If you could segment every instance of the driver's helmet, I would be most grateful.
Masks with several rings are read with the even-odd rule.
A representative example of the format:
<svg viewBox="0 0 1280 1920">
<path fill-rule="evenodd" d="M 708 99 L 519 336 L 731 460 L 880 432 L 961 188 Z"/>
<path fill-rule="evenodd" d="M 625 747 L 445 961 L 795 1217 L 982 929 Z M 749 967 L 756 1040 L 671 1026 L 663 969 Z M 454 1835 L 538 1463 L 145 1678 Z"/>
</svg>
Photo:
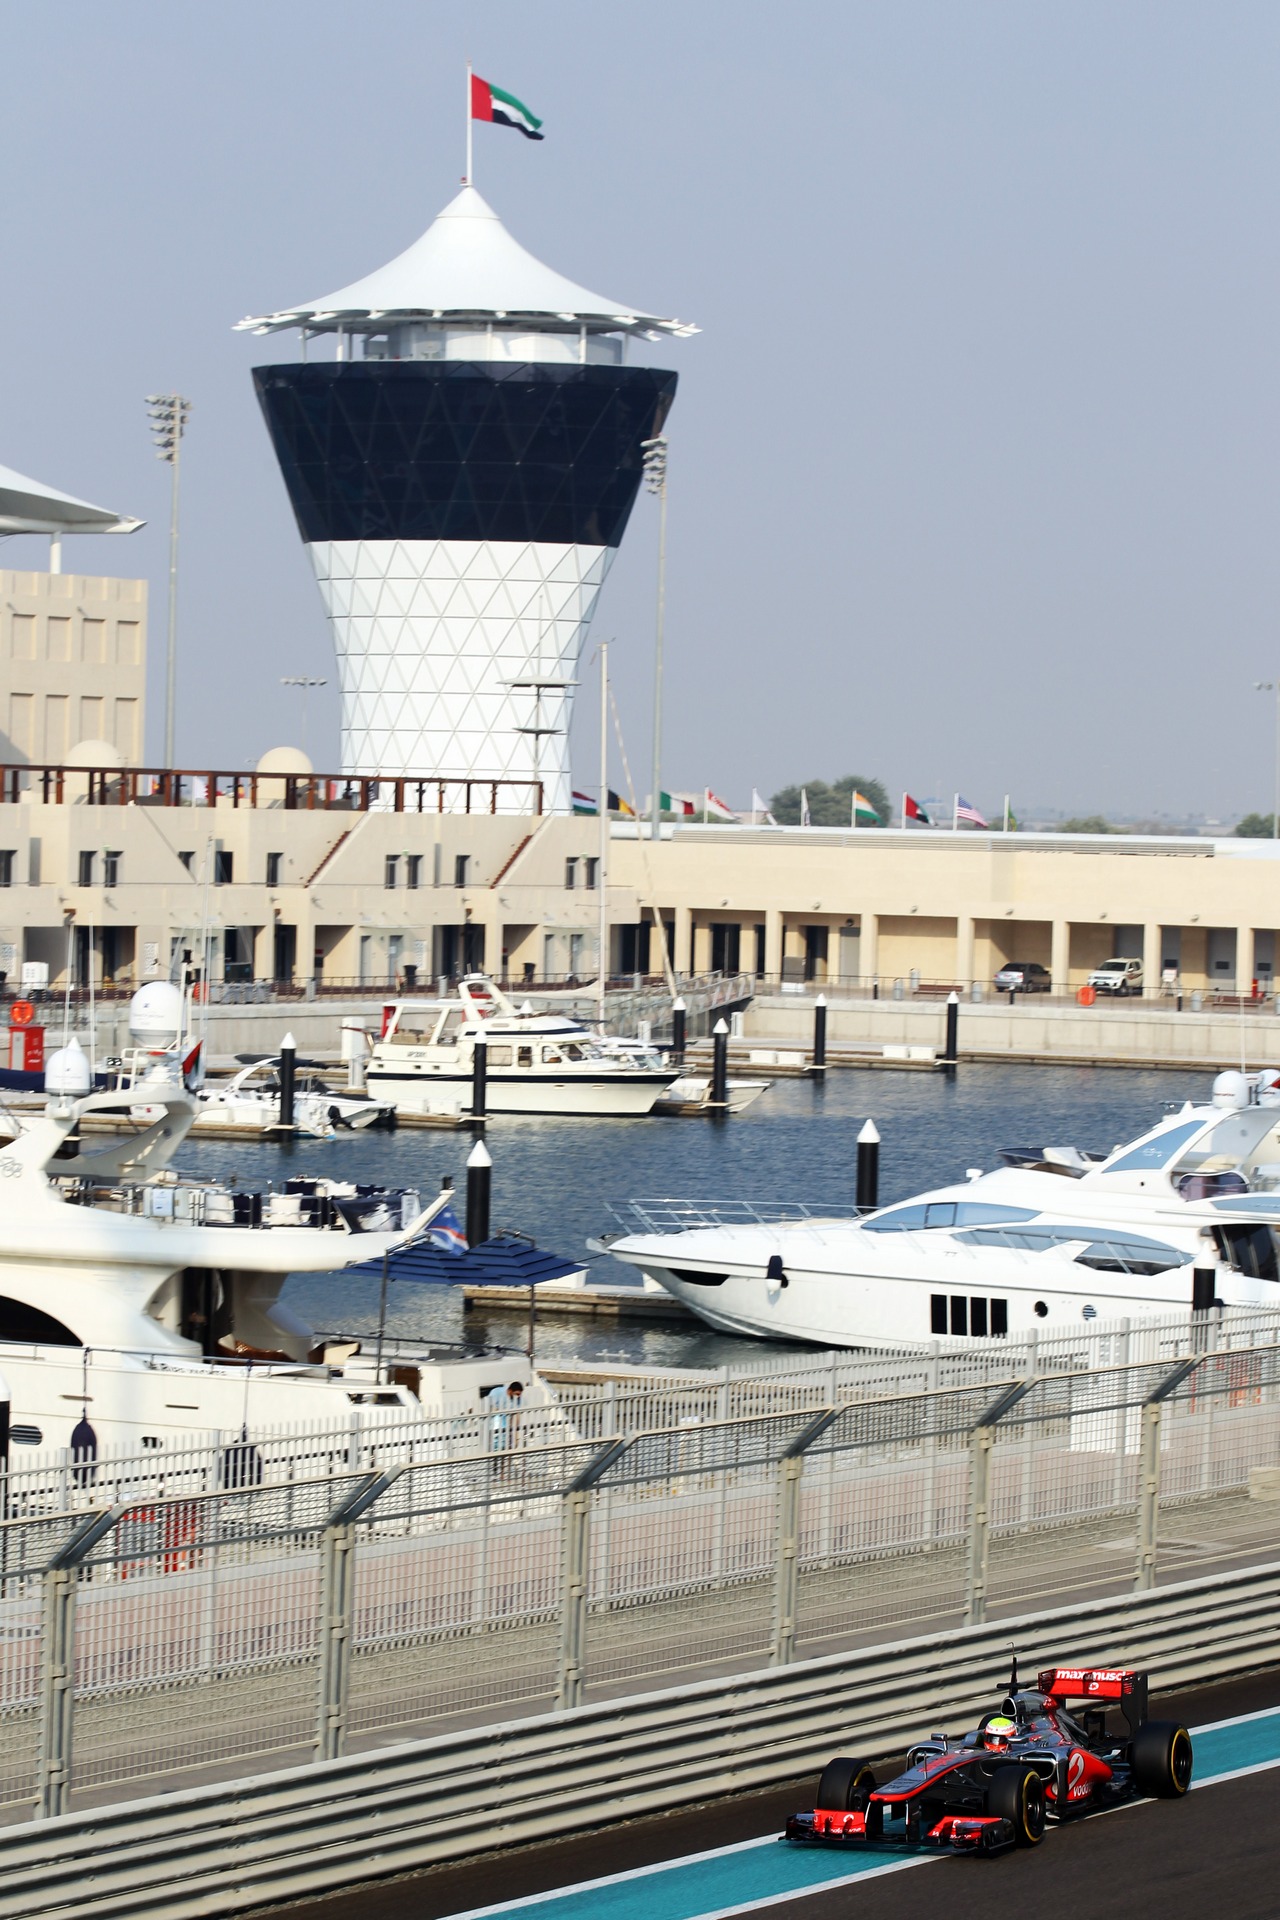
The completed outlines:
<svg viewBox="0 0 1280 1920">
<path fill-rule="evenodd" d="M 1016 1729 L 1015 1720 L 1003 1715 L 997 1715 L 989 1719 L 983 1731 L 982 1737 L 984 1746 L 988 1751 L 1003 1752 L 1008 1750 Z"/>
</svg>

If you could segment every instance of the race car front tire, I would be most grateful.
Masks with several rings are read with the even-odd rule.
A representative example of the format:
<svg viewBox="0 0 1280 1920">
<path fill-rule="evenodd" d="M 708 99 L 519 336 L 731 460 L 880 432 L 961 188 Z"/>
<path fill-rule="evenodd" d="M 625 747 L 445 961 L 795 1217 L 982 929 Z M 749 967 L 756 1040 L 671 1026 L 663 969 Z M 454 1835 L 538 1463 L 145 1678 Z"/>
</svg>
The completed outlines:
<svg viewBox="0 0 1280 1920">
<path fill-rule="evenodd" d="M 1042 1779 L 1035 1767 L 1023 1764 L 1010 1764 L 996 1769 L 987 1792 L 987 1813 L 1005 1818 L 1010 1823 L 1016 1846 L 1028 1848 L 1038 1845 L 1044 1837 L 1046 1822 L 1045 1793 Z"/>
<path fill-rule="evenodd" d="M 1178 1798 L 1186 1794 L 1191 1784 L 1193 1762 L 1192 1745 L 1188 1730 L 1177 1722 L 1147 1721 L 1139 1726 L 1132 1742 L 1131 1755 L 1134 1784 L 1140 1794 L 1151 1797 Z"/>
<path fill-rule="evenodd" d="M 816 1805 L 820 1810 L 841 1812 L 856 1811 L 865 1812 L 876 1783 L 873 1771 L 865 1759 L 838 1757 L 831 1760 L 824 1769 L 819 1784 Z"/>
</svg>

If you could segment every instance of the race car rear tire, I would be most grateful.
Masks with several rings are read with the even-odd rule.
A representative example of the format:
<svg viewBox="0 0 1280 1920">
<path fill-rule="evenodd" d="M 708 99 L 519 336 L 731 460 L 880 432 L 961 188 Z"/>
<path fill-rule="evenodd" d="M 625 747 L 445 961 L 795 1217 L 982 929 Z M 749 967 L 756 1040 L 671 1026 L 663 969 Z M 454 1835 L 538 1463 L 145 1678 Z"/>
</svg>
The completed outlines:
<svg viewBox="0 0 1280 1920">
<path fill-rule="evenodd" d="M 866 1811 L 870 1795 L 876 1784 L 874 1773 L 867 1762 L 858 1758 L 838 1757 L 831 1760 L 824 1770 L 819 1783 L 816 1806 L 825 1811 Z"/>
<path fill-rule="evenodd" d="M 1140 1725 L 1133 1739 L 1131 1753 L 1134 1783 L 1139 1793 L 1145 1796 L 1168 1798 L 1182 1797 L 1190 1789 L 1193 1760 L 1191 1739 L 1185 1727 L 1175 1722 L 1147 1721 Z"/>
<path fill-rule="evenodd" d="M 987 1794 L 987 1813 L 1006 1818 L 1012 1827 L 1016 1846 L 1028 1848 L 1038 1845 L 1044 1837 L 1046 1821 L 1044 1784 L 1036 1768 L 1025 1764 L 1010 1764 L 998 1768 L 994 1773 Z"/>
</svg>

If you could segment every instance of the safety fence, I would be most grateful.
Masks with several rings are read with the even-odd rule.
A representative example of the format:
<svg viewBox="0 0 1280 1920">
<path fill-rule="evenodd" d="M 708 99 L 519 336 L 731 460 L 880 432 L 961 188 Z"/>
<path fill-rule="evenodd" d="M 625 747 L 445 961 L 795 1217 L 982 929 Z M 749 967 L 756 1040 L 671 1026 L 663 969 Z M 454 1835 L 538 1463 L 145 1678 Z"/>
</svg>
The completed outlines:
<svg viewBox="0 0 1280 1920">
<path fill-rule="evenodd" d="M 1063 1597 L 1086 1599 L 1273 1552 L 1280 1497 L 1280 1345 L 1215 1345 L 1213 1324 L 1190 1327 L 1183 1356 L 962 1383 L 600 1435 L 507 1412 L 485 1418 L 483 1445 L 466 1452 L 442 1430 L 414 1456 L 390 1445 L 310 1461 L 269 1482 L 259 1441 L 224 1449 L 220 1478 L 203 1487 L 125 1487 L 98 1463 L 81 1464 L 71 1510 L 10 1509 L 0 1534 L 0 1804 L 62 1813 L 74 1790 L 101 1792 L 307 1750 L 332 1759 L 352 1741 L 587 1698 L 859 1644 L 894 1627 L 974 1623 Z"/>
<path fill-rule="evenodd" d="M 1000 1698 L 1013 1638 L 1027 1673 L 1045 1665 L 1121 1664 L 1148 1671 L 1155 1693 L 1245 1675 L 1273 1664 L 1280 1619 L 1280 1567 L 1273 1562 L 1117 1599 L 1079 1603 L 999 1623 L 882 1642 L 847 1654 L 736 1675 L 417 1740 L 315 1766 L 299 1766 L 11 1828 L 0 1835 L 0 1920 L 198 1920 L 289 1904 L 467 1856 L 552 1838 L 806 1777 L 809 1786 L 833 1749 L 888 1759 L 929 1728 L 963 1731 Z"/>
</svg>

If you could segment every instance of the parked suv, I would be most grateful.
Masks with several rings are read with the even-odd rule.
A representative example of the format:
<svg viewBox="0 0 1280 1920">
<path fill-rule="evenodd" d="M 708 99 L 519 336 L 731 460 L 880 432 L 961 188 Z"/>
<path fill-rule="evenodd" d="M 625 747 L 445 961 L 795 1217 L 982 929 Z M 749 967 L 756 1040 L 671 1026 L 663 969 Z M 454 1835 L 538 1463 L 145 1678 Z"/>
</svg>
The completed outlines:
<svg viewBox="0 0 1280 1920">
<path fill-rule="evenodd" d="M 1008 962 L 994 976 L 994 987 L 1000 991 L 1049 992 L 1051 988 L 1051 978 L 1049 970 L 1039 963 Z"/>
<path fill-rule="evenodd" d="M 1097 991 L 1120 995 L 1133 994 L 1142 992 L 1143 978 L 1142 962 L 1138 959 L 1117 957 L 1108 960 L 1089 974 L 1088 985 Z"/>
</svg>

